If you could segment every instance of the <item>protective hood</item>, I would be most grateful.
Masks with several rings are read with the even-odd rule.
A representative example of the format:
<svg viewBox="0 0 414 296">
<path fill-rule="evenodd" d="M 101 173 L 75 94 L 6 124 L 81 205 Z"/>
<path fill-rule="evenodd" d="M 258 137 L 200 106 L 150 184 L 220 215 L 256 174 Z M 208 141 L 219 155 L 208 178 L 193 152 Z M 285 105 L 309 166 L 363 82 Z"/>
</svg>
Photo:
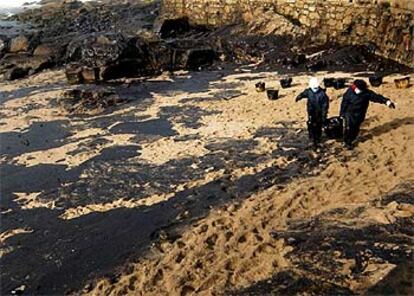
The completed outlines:
<svg viewBox="0 0 414 296">
<path fill-rule="evenodd" d="M 309 86 L 312 91 L 316 93 L 319 90 L 320 84 L 317 78 L 316 77 L 312 77 L 309 82 Z"/>
</svg>

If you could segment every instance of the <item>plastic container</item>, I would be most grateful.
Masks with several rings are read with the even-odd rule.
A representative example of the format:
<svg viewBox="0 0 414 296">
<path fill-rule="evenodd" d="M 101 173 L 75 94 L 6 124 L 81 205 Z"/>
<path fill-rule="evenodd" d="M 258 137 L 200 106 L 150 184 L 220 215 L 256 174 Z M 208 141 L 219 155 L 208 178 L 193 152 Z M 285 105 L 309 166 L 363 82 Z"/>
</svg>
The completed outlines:
<svg viewBox="0 0 414 296">
<path fill-rule="evenodd" d="M 410 85 L 410 77 L 404 77 L 406 78 L 396 79 L 394 81 L 396 88 L 401 89 L 405 89 L 409 87 Z"/>
<path fill-rule="evenodd" d="M 284 78 L 280 80 L 280 84 L 282 88 L 287 88 L 291 87 L 293 80 L 291 77 L 287 77 L 285 78 Z"/>
<path fill-rule="evenodd" d="M 369 81 L 371 85 L 371 86 L 376 87 L 380 87 L 378 86 L 382 85 L 383 81 L 383 77 L 381 76 L 371 76 L 369 77 Z"/>
<path fill-rule="evenodd" d="M 279 90 L 267 90 L 267 96 L 269 100 L 275 100 L 279 99 Z"/>
<path fill-rule="evenodd" d="M 335 79 L 333 78 L 324 78 L 323 81 L 325 88 L 330 88 L 334 87 Z"/>
<path fill-rule="evenodd" d="M 265 83 L 263 82 L 259 82 L 255 84 L 256 91 L 259 92 L 264 92 L 266 89 Z"/>
<path fill-rule="evenodd" d="M 337 90 L 345 88 L 346 79 L 344 78 L 337 78 L 336 80 L 335 78 L 334 84 L 334 88 Z"/>
</svg>

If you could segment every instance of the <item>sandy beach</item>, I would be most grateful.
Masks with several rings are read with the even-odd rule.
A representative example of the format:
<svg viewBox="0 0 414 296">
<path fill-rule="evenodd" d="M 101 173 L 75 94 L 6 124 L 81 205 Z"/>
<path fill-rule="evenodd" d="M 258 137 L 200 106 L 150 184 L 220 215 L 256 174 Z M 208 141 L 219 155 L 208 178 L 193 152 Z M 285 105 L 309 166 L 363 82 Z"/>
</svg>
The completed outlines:
<svg viewBox="0 0 414 296">
<path fill-rule="evenodd" d="M 220 1 L 220 6 L 206 0 L 178 1 L 172 0 L 34 1 L 30 7 L 22 8 L 23 1 L 0 1 L 0 295 L 118 295 L 167 296 L 202 295 L 256 296 L 273 295 L 414 295 L 414 111 L 413 28 L 414 7 L 410 1 L 329 1 L 265 1 Z M 326 91 L 330 104 L 328 117 L 338 116 L 342 98 L 355 79 L 384 83 L 370 89 L 392 100 L 384 104 L 371 103 L 354 149 L 347 150 L 341 141 L 324 137 L 318 150 L 308 140 L 306 100 L 294 101 L 313 77 L 337 79 Z M 256 89 L 257 82 L 265 82 L 267 90 L 279 90 L 279 97 L 274 100 Z M 281 79 L 293 78 L 292 85 L 282 89 Z"/>
<path fill-rule="evenodd" d="M 309 75 L 296 75 L 293 88 L 281 90 L 281 99 L 269 101 L 265 94 L 255 92 L 254 84 L 262 80 L 270 87 L 279 88 L 278 75 L 273 72 L 258 72 L 252 65 L 224 70 L 167 74 L 143 82 L 133 81 L 131 87 L 114 86 L 129 95 L 130 102 L 108 112 L 91 116 L 70 116 L 56 104 L 56 99 L 68 88 L 62 71 L 49 71 L 11 83 L 1 83 L 1 104 L 2 224 L 7 230 L 1 234 L 2 273 L 8 276 L 1 289 L 6 292 L 22 286 L 31 293 L 69 292 L 99 295 L 224 295 L 262 295 L 260 291 L 301 292 L 301 283 L 316 293 L 364 293 L 383 284 L 390 289 L 407 291 L 407 264 L 412 257 L 413 193 L 414 89 L 395 89 L 392 76 L 386 78 L 385 84 L 375 90 L 394 100 L 399 105 L 395 111 L 372 103 L 359 143 L 354 151 L 346 151 L 338 141 L 325 141 L 323 151 L 317 154 L 308 148 L 305 102 L 294 103 L 294 97 L 307 86 Z M 331 102 L 330 116 L 337 115 L 343 90 L 327 89 Z M 318 73 L 318 77 L 331 76 L 355 78 L 359 73 Z M 406 273 L 393 274 L 397 267 Z"/>
</svg>

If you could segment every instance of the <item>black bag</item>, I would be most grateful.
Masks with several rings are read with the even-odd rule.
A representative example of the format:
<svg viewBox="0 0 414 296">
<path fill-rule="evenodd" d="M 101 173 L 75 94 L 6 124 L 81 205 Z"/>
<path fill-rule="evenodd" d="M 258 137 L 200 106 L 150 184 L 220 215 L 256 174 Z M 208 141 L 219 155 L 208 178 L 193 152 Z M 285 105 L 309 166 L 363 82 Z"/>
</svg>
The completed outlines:
<svg viewBox="0 0 414 296">
<path fill-rule="evenodd" d="M 340 117 L 333 117 L 328 119 L 324 125 L 324 131 L 326 135 L 329 139 L 339 139 L 343 137 L 344 125 L 343 119 Z"/>
</svg>

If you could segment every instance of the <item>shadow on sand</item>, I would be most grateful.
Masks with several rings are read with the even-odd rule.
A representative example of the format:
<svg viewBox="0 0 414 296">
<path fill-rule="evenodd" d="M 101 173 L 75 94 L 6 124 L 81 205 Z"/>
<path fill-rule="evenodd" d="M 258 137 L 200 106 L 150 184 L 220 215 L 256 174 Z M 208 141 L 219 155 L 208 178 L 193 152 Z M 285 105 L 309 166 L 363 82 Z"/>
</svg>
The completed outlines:
<svg viewBox="0 0 414 296">
<path fill-rule="evenodd" d="M 180 141 L 192 140 L 198 137 L 181 137 L 173 128 L 172 122 L 177 122 L 195 130 L 201 126 L 202 117 L 219 111 L 207 111 L 195 106 L 187 105 L 161 108 L 156 119 L 141 118 L 139 112 L 150 107 L 156 94 L 173 97 L 180 92 L 226 92 L 226 86 L 213 87 L 211 83 L 220 79 L 219 72 L 203 73 L 192 73 L 190 78 L 175 77 L 175 82 L 145 82 L 141 85 L 132 87 L 127 91 L 135 94 L 138 99 L 125 106 L 134 108 L 115 116 L 107 114 L 93 118 L 73 117 L 69 123 L 60 121 L 34 124 L 24 131 L 0 134 L 2 141 L 2 155 L 6 160 L 1 166 L 1 190 L 2 232 L 18 229 L 27 229 L 33 232 L 13 236 L 5 241 L 4 248 L 9 251 L 1 257 L 1 294 L 8 294 L 14 289 L 24 284 L 27 294 L 60 294 L 81 289 L 85 283 L 97 277 L 106 276 L 112 277 L 128 260 L 136 260 L 145 254 L 153 244 L 160 240 L 160 232 L 166 232 L 169 240 L 176 240 L 185 227 L 206 216 L 212 209 L 235 200 L 242 200 L 255 193 L 274 185 L 284 186 L 296 179 L 316 174 L 329 163 L 329 155 L 323 154 L 312 158 L 306 149 L 307 133 L 303 130 L 298 131 L 296 122 L 280 122 L 276 128 L 261 128 L 252 139 L 244 140 L 222 139 L 218 142 L 205 145 L 208 152 L 204 156 L 173 159 L 161 165 L 149 163 L 139 158 L 141 145 L 167 136 Z M 102 150 L 98 155 L 74 168 L 56 164 L 40 164 L 28 167 L 16 163 L 12 158 L 28 152 L 41 151 L 62 146 L 73 141 L 69 136 L 77 133 L 79 126 L 86 128 L 100 127 L 110 134 L 128 133 L 137 134 L 134 144 L 117 146 Z M 172 193 L 172 198 L 147 206 L 113 209 L 102 213 L 94 212 L 69 220 L 60 217 L 66 210 L 121 201 L 135 201 L 152 196 Z M 252 174 L 231 178 L 231 173 L 239 168 L 254 167 L 273 158 L 285 158 L 289 161 L 283 166 L 274 166 Z M 38 201 L 48 204 L 53 203 L 51 208 L 34 207 L 23 209 L 15 197 L 16 192 L 30 193 L 39 192 Z M 258 138 L 265 138 L 277 142 L 277 148 L 269 153 L 257 153 Z M 222 176 L 194 188 L 185 187 L 188 182 L 205 179 L 207 173 L 224 171 Z M 100 145 L 105 139 L 93 136 L 84 147 L 79 147 L 74 153 Z M 184 190 L 176 191 L 178 185 L 183 185 Z M 204 75 L 202 79 L 197 79 L 199 75 Z"/>
</svg>

